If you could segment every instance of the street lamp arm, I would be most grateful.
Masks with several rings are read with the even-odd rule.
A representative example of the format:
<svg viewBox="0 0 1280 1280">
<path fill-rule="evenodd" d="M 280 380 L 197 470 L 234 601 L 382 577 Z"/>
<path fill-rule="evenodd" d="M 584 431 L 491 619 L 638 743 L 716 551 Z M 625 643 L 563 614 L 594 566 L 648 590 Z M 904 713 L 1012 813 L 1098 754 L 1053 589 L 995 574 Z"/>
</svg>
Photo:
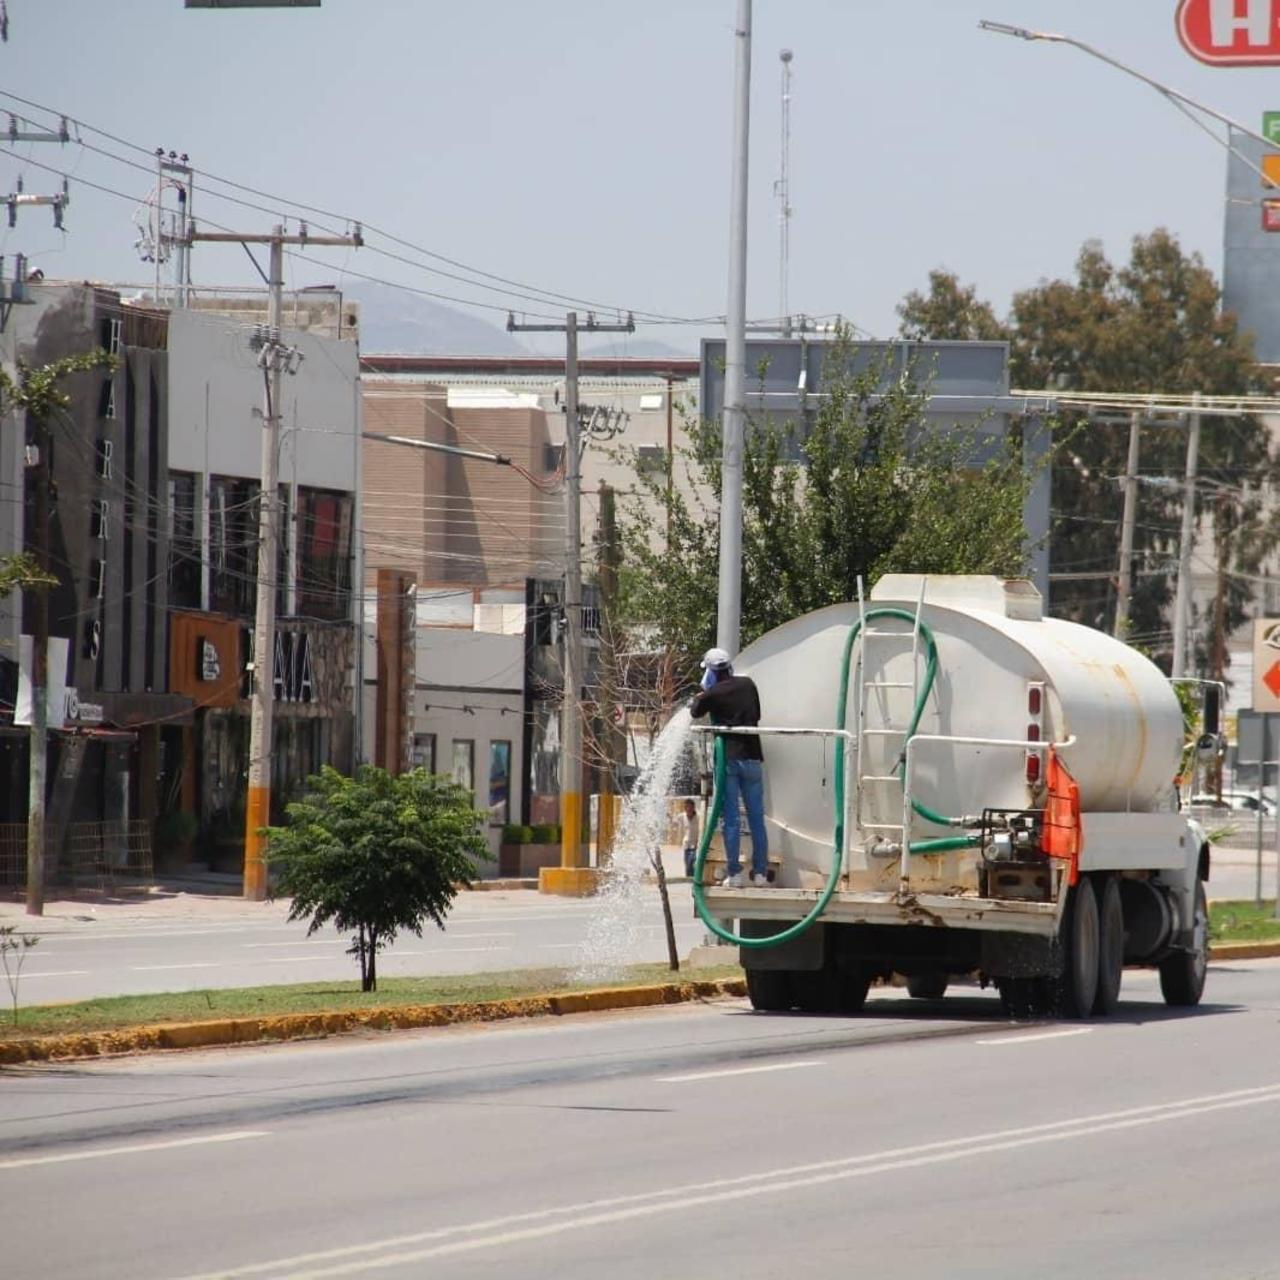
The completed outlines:
<svg viewBox="0 0 1280 1280">
<path fill-rule="evenodd" d="M 1178 104 L 1190 107 L 1266 146 L 1272 146 L 1270 140 L 1231 117 L 1164 84 L 1079 39 L 1056 33 L 1037 31 L 988 20 L 980 20 L 979 28 L 993 33 L 1007 35 L 1029 41 L 1043 41 L 1070 45 L 1151 87 L 1163 96 Z M 1263 173 L 1258 167 L 1242 157 L 1256 173 Z M 1268 178 L 1267 186 L 1273 185 Z"/>
<path fill-rule="evenodd" d="M 492 462 L 499 465 L 513 466 L 513 460 L 505 455 L 465 449 L 434 442 L 395 435 L 368 431 L 362 431 L 363 438 L 377 441 L 442 452 L 454 455 Z"/>
</svg>

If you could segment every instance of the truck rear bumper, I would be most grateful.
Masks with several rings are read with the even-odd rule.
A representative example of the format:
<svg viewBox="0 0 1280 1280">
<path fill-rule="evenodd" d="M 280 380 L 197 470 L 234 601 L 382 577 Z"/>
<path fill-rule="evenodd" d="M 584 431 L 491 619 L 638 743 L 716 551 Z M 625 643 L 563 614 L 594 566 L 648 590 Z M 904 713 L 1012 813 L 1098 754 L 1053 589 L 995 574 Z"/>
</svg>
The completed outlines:
<svg viewBox="0 0 1280 1280">
<path fill-rule="evenodd" d="M 961 928 L 1052 937 L 1058 929 L 1059 904 L 924 893 L 901 896 L 892 892 L 845 892 L 834 894 L 820 918 L 822 922 L 879 925 L 912 925 L 942 928 Z M 708 911 L 720 919 L 796 921 L 806 915 L 821 894 L 814 890 L 779 888 L 757 889 L 729 889 L 708 887 L 704 892 Z"/>
</svg>

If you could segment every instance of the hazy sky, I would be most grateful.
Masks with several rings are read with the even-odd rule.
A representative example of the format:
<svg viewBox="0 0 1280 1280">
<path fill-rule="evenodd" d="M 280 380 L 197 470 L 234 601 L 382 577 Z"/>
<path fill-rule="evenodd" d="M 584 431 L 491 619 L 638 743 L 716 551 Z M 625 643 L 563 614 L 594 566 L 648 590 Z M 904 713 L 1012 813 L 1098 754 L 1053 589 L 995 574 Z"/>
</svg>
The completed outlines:
<svg viewBox="0 0 1280 1280">
<path fill-rule="evenodd" d="M 734 0 L 324 0 L 322 9 L 191 11 L 177 0 L 8 0 L 9 42 L 0 47 L 0 87 L 143 146 L 185 151 L 206 172 L 354 217 L 479 269 L 605 304 L 691 318 L 724 312 Z M 1170 0 L 756 0 L 752 118 L 749 310 L 759 317 L 778 313 L 778 209 L 779 49 L 794 49 L 791 309 L 813 313 L 841 311 L 877 335 L 895 331 L 894 305 L 936 265 L 951 267 L 1004 308 L 1013 290 L 1069 271 L 1082 240 L 1097 236 L 1119 257 L 1133 235 L 1163 224 L 1220 270 L 1225 152 L 1151 90 L 1071 48 L 1024 43 L 978 31 L 980 16 L 1071 33 L 1257 128 L 1263 109 L 1280 107 L 1280 69 L 1209 69 L 1191 60 L 1177 44 Z M 48 209 L 22 209 L 16 230 L 0 230 L 0 253 L 27 252 L 48 276 L 148 279 L 133 247 L 132 203 L 85 187 L 91 180 L 140 200 L 152 179 L 79 146 L 22 145 L 1 160 L 5 190 L 22 173 L 28 191 L 52 191 L 60 181 L 29 160 L 72 171 L 66 236 L 53 232 Z M 508 305 L 534 307 L 365 251 L 315 250 L 319 264 L 289 262 L 290 284 L 340 281 L 344 269 L 493 304 L 500 325 Z M 241 250 L 198 250 L 196 280 L 233 286 L 258 280 Z M 228 204 L 198 189 L 196 214 L 234 229 L 269 229 L 271 215 Z M 88 133 L 84 138 L 146 165 L 145 158 Z M 645 336 L 679 340 L 679 335 L 651 327 Z"/>
</svg>

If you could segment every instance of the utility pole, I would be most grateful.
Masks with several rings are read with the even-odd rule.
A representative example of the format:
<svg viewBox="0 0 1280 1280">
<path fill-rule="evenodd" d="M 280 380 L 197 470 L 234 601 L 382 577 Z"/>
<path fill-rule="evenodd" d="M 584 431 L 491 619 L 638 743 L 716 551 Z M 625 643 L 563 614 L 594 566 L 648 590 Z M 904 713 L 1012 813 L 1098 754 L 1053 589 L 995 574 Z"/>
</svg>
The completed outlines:
<svg viewBox="0 0 1280 1280">
<path fill-rule="evenodd" d="M 48 585 L 42 585 L 31 594 L 32 634 L 31 679 L 32 715 L 30 732 L 27 852 L 26 913 L 32 915 L 43 915 L 44 900 L 48 719 L 47 693 L 48 675 L 49 619 Z M 43 415 L 28 412 L 37 462 L 32 468 L 33 496 L 31 550 L 37 572 L 44 577 L 49 576 L 50 469 L 48 453 L 49 433 Z"/>
<path fill-rule="evenodd" d="M 1179 564 L 1174 607 L 1174 626 L 1172 672 L 1174 679 L 1187 676 L 1189 634 L 1191 619 L 1191 588 L 1192 556 L 1195 526 L 1195 493 L 1201 425 L 1201 415 L 1198 408 L 1202 394 L 1197 391 L 1192 394 L 1195 407 L 1190 415 L 1185 470 L 1184 503 L 1181 520 Z"/>
<path fill-rule="evenodd" d="M 249 761 L 246 803 L 243 897 L 257 901 L 265 900 L 267 889 L 265 841 L 260 832 L 269 825 L 274 687 L 275 621 L 279 535 L 278 458 L 282 372 L 295 372 L 300 355 L 281 341 L 284 247 L 291 244 L 359 248 L 363 241 L 358 223 L 350 236 L 309 236 L 304 222 L 298 234 L 287 234 L 279 224 L 268 235 L 189 231 L 185 246 L 188 250 L 197 242 L 224 242 L 268 245 L 270 250 L 267 325 L 252 338 L 264 376 L 264 394 L 259 505 L 259 537 L 253 657 Z"/>
<path fill-rule="evenodd" d="M 581 838 L 583 811 L 583 713 L 581 696 L 583 680 L 581 573 L 579 409 L 578 380 L 578 334 L 580 330 L 595 332 L 634 332 L 634 320 L 630 315 L 622 323 L 600 323 L 591 312 L 581 326 L 576 312 L 570 311 L 564 324 L 517 323 L 513 315 L 508 315 L 508 332 L 563 332 L 566 336 L 565 395 L 565 581 L 564 593 L 565 637 L 564 689 L 562 701 L 560 778 L 561 800 L 561 867 L 540 869 L 540 891 L 581 897 L 594 889 L 594 877 L 584 863 Z"/>
<path fill-rule="evenodd" d="M 1129 629 L 1130 602 L 1132 587 L 1132 568 L 1134 533 L 1136 517 L 1141 419 L 1141 412 L 1135 409 L 1130 416 L 1128 451 L 1124 484 L 1124 502 L 1122 520 L 1116 609 L 1113 635 L 1123 640 Z"/>
<path fill-rule="evenodd" d="M 724 391 L 717 631 L 717 644 L 732 656 L 737 653 L 740 635 L 743 464 L 746 406 L 746 302 L 749 114 L 752 10 L 751 0 L 738 0 L 735 32 L 735 73 L 731 199 L 729 229 L 729 262 Z"/>
<path fill-rule="evenodd" d="M 674 476 L 674 461 L 673 454 L 674 444 L 673 421 L 673 376 L 669 372 L 666 377 L 666 446 L 665 507 L 666 523 L 665 548 L 669 553 L 671 546 L 673 486 Z"/>
</svg>

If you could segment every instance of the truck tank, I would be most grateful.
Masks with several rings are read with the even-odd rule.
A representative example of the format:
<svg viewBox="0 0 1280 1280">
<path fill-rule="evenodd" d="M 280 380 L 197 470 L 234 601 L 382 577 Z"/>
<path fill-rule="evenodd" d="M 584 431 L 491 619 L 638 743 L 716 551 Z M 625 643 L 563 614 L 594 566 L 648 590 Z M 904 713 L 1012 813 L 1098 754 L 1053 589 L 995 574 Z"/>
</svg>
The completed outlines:
<svg viewBox="0 0 1280 1280">
<path fill-rule="evenodd" d="M 976 576 L 886 575 L 874 589 L 866 611 L 892 607 L 914 616 L 923 591 L 921 617 L 937 644 L 937 676 L 924 706 L 916 733 L 1049 742 L 1076 739 L 1058 754 L 1080 787 L 1081 810 L 1092 814 L 1172 811 L 1184 729 L 1179 702 L 1162 673 L 1136 650 L 1096 630 L 1043 616 L 1039 595 L 1029 582 Z M 924 643 L 914 655 L 910 620 L 874 617 L 853 648 L 845 713 L 847 730 L 865 729 L 861 753 L 851 748 L 845 765 L 850 817 L 845 849 L 849 888 L 887 888 L 897 883 L 898 865 L 892 857 L 876 856 L 875 845 L 901 839 L 902 803 L 899 762 L 924 663 Z M 760 638 L 741 653 L 735 669 L 754 678 L 760 691 L 763 726 L 829 728 L 836 724 L 844 647 L 860 615 L 857 604 L 841 604 L 795 619 Z M 819 887 L 830 869 L 834 821 L 834 738 L 765 737 L 766 798 L 771 850 L 781 857 L 780 884 Z M 1024 809 L 1041 806 L 1044 753 L 1012 748 L 919 742 L 913 749 L 912 796 L 936 816 L 973 816 L 988 808 Z M 973 889 L 978 855 L 963 851 L 912 857 L 912 877 L 920 888 Z M 955 834 L 954 829 L 914 816 L 912 841 Z"/>
</svg>

